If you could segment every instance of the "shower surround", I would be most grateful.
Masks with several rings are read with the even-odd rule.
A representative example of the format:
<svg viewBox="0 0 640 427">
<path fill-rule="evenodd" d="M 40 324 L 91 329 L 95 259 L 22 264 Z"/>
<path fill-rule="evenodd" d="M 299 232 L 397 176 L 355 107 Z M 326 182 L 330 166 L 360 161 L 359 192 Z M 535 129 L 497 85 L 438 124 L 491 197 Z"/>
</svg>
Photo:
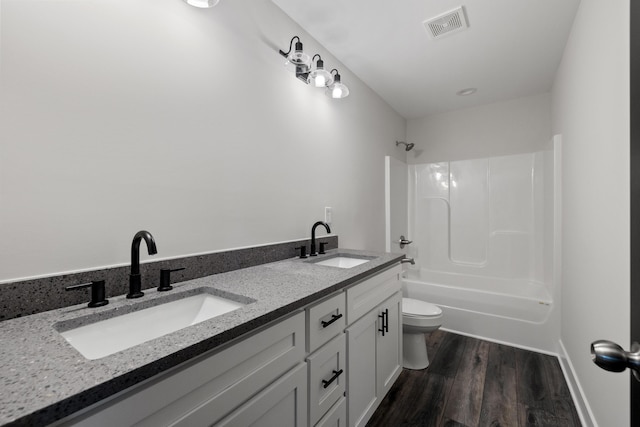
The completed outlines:
<svg viewBox="0 0 640 427">
<path fill-rule="evenodd" d="M 559 294 L 554 284 L 554 191 L 556 187 L 554 160 L 557 150 L 488 158 L 409 165 L 409 234 L 413 241 L 407 253 L 417 262 L 405 272 L 405 293 L 441 306 L 445 314 L 443 328 L 469 335 L 477 336 L 550 353 L 557 353 L 557 306 Z"/>
</svg>

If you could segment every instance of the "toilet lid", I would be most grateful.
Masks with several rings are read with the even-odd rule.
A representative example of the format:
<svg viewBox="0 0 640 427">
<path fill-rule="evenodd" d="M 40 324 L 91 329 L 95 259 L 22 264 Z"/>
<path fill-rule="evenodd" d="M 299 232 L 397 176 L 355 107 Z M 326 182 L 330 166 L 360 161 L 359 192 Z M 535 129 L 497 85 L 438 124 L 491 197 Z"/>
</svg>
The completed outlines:
<svg viewBox="0 0 640 427">
<path fill-rule="evenodd" d="M 408 316 L 438 316 L 442 314 L 442 310 L 435 305 L 428 303 L 424 301 L 410 298 L 402 298 L 402 307 L 403 315 Z"/>
</svg>

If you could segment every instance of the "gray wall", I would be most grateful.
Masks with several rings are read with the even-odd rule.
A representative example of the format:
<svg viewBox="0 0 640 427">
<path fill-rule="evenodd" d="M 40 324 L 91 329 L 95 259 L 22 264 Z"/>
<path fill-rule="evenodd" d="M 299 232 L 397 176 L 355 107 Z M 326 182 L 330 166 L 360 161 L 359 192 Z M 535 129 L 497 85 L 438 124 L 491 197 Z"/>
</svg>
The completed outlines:
<svg viewBox="0 0 640 427">
<path fill-rule="evenodd" d="M 136 231 L 146 228 L 155 235 L 159 252 L 157 259 L 308 237 L 313 221 L 323 218 L 325 205 L 333 207 L 333 231 L 340 236 L 341 247 L 384 251 L 384 155 L 404 158 L 404 152 L 393 144 L 405 136 L 405 121 L 268 0 L 223 0 L 216 8 L 200 10 L 178 0 L 106 0 L 55 2 L 2 0 L 2 64 L 0 130 L 0 281 L 129 263 L 130 240 Z M 278 48 L 287 50 L 290 38 L 299 34 L 308 52 L 322 54 L 327 68 L 339 67 L 343 81 L 351 88 L 351 96 L 343 100 L 330 100 L 322 91 L 299 82 L 284 67 Z"/>
<path fill-rule="evenodd" d="M 630 319 L 629 312 L 630 264 L 629 238 L 630 232 L 629 119 L 629 0 L 602 1 L 598 0 L 582 0 L 553 88 L 554 132 L 562 134 L 563 142 L 563 220 L 562 324 L 561 339 L 597 424 L 604 426 L 629 426 L 629 374 L 611 374 L 598 368 L 590 361 L 589 344 L 596 339 L 609 339 L 629 348 Z M 606 31 L 600 31 L 604 16 L 612 25 L 606 26 Z"/>
<path fill-rule="evenodd" d="M 551 97 L 549 93 L 532 96 L 434 115 L 419 119 L 407 120 L 407 141 L 416 144 L 415 149 L 408 153 L 407 160 L 411 163 L 425 163 L 472 159 L 533 152 L 547 148 L 551 140 Z"/>
</svg>

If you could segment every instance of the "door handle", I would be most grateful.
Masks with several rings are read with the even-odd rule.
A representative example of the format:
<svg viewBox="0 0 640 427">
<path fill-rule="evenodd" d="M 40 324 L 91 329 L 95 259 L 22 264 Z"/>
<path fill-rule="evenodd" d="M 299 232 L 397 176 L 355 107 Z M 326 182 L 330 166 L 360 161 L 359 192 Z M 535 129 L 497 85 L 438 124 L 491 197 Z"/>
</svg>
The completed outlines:
<svg viewBox="0 0 640 427">
<path fill-rule="evenodd" d="M 385 309 L 382 313 L 377 316 L 382 319 L 382 324 L 380 329 L 377 330 L 382 333 L 382 337 L 386 335 L 384 334 L 389 332 L 388 323 L 388 309 Z"/>
<path fill-rule="evenodd" d="M 408 245 L 412 243 L 412 241 L 411 240 L 407 240 L 403 234 L 402 236 L 401 234 L 400 239 L 398 242 L 401 249 L 404 248 L 405 245 Z"/>
<path fill-rule="evenodd" d="M 385 309 L 384 316 L 385 314 L 385 326 L 384 326 L 386 334 L 387 333 L 389 333 L 389 309 Z"/>
<path fill-rule="evenodd" d="M 622 347 L 613 342 L 604 340 L 599 340 L 591 343 L 591 349 L 592 359 L 595 364 L 601 368 L 613 372 L 622 372 L 628 368 L 631 369 L 636 380 L 640 381 L 640 343 L 636 342 L 632 344 L 630 352 L 624 351 Z"/>
<path fill-rule="evenodd" d="M 381 319 L 381 327 L 377 330 L 382 333 L 382 336 L 385 336 L 385 312 L 383 312 L 377 316 Z"/>
</svg>

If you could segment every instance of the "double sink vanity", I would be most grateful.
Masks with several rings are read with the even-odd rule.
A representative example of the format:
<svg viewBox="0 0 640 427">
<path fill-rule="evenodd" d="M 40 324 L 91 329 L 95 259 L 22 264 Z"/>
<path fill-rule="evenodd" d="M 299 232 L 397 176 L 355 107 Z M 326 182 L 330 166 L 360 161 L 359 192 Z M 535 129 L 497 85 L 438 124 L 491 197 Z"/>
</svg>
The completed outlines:
<svg viewBox="0 0 640 427">
<path fill-rule="evenodd" d="M 252 425 L 293 426 L 364 425 L 402 370 L 400 254 L 385 254 L 339 249 L 311 259 L 294 258 L 177 283 L 169 293 L 146 290 L 143 299 L 112 298 L 107 306 L 87 309 L 86 304 L 53 310 L 0 323 L 0 425 L 70 425 L 105 426 L 144 425 L 233 426 Z"/>
</svg>

